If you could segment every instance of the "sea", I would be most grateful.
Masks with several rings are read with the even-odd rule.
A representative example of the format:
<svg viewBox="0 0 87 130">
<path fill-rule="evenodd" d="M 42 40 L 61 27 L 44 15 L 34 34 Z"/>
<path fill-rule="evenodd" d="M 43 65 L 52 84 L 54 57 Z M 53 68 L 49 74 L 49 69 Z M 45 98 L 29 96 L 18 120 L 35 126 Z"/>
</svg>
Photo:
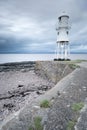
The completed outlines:
<svg viewBox="0 0 87 130">
<path fill-rule="evenodd" d="M 0 64 L 5 63 L 17 62 L 30 61 L 43 61 L 52 60 L 57 57 L 56 56 L 55 54 L 0 54 Z M 70 57 L 68 57 L 72 60 L 78 60 L 76 59 L 81 60 L 87 60 L 87 54 L 70 54 Z"/>
</svg>

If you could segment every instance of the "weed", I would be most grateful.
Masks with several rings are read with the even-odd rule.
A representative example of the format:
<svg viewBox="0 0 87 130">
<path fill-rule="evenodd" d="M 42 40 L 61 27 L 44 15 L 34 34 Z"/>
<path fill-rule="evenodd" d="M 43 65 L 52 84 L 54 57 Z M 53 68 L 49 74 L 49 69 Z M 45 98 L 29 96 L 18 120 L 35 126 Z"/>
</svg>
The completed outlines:
<svg viewBox="0 0 87 130">
<path fill-rule="evenodd" d="M 69 66 L 71 69 L 75 69 L 81 67 L 79 65 L 71 64 L 69 64 Z"/>
<path fill-rule="evenodd" d="M 67 130 L 73 130 L 74 127 L 76 123 L 75 121 L 69 121 L 67 126 Z"/>
<path fill-rule="evenodd" d="M 34 121 L 35 129 L 36 130 L 43 130 L 43 128 L 41 124 L 41 119 L 42 121 L 41 117 L 35 117 Z"/>
<path fill-rule="evenodd" d="M 84 103 L 82 102 L 78 103 L 76 103 L 72 105 L 72 110 L 76 111 L 80 111 L 84 106 Z"/>
<path fill-rule="evenodd" d="M 34 126 L 30 126 L 29 129 L 30 130 L 43 130 L 43 128 L 41 122 L 42 118 L 38 116 L 34 118 Z"/>
<path fill-rule="evenodd" d="M 51 104 L 50 103 L 48 100 L 44 100 L 40 103 L 40 107 L 46 108 L 50 107 Z"/>
<path fill-rule="evenodd" d="M 31 125 L 28 130 L 34 130 L 34 129 Z"/>
</svg>

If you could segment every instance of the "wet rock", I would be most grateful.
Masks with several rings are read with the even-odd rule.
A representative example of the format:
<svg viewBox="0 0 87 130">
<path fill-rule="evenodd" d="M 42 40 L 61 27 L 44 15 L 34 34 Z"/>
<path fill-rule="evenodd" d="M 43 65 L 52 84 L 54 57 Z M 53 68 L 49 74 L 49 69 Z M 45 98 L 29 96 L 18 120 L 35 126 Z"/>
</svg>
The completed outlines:
<svg viewBox="0 0 87 130">
<path fill-rule="evenodd" d="M 7 93 L 5 94 L 0 95 L 0 100 L 9 99 L 15 96 L 13 95 L 14 94 L 10 95 Z"/>
<path fill-rule="evenodd" d="M 59 96 L 62 94 L 58 91 L 57 94 Z"/>
<path fill-rule="evenodd" d="M 46 91 L 50 89 L 52 87 L 48 85 L 40 85 L 42 86 L 38 87 L 38 90 Z"/>
<path fill-rule="evenodd" d="M 45 93 L 41 90 L 35 92 L 39 95 L 41 95 Z"/>
<path fill-rule="evenodd" d="M 32 62 L 20 62 L 16 63 L 18 62 L 12 63 L 10 63 L 0 64 L 0 72 L 4 71 L 2 72 L 12 71 L 10 70 L 14 71 L 17 70 L 18 71 L 23 69 L 26 73 L 26 69 L 27 71 L 34 70 L 35 62 L 31 61 Z"/>
<path fill-rule="evenodd" d="M 14 106 L 15 108 L 15 105 L 11 103 L 6 103 L 8 104 L 4 104 L 3 107 L 4 108 L 8 108 L 10 111 Z"/>
<path fill-rule="evenodd" d="M 20 84 L 19 83 L 18 88 L 25 86 Z"/>
</svg>

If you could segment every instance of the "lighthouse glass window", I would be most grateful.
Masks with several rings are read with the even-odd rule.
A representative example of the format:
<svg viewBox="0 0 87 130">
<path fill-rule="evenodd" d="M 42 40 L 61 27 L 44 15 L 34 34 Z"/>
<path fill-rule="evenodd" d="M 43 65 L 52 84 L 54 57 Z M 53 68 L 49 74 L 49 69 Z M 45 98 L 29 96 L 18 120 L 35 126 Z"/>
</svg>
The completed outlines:
<svg viewBox="0 0 87 130">
<path fill-rule="evenodd" d="M 63 17 L 61 18 L 62 24 L 67 25 L 68 23 L 68 17 Z"/>
</svg>

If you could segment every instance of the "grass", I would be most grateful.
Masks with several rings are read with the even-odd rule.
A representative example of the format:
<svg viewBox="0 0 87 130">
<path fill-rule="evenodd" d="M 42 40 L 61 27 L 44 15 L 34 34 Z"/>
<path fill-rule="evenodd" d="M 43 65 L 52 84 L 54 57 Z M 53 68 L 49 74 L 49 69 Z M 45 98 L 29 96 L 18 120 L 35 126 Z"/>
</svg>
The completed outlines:
<svg viewBox="0 0 87 130">
<path fill-rule="evenodd" d="M 67 130 L 73 130 L 78 118 L 78 112 L 84 107 L 84 103 L 82 102 L 78 102 L 80 103 L 74 103 L 71 108 L 76 114 L 76 116 L 74 120 L 70 120 L 67 125 Z"/>
<path fill-rule="evenodd" d="M 35 116 L 34 122 L 34 126 L 29 127 L 29 130 L 43 130 L 43 127 L 41 123 L 42 118 L 38 116 L 36 118 Z"/>
<path fill-rule="evenodd" d="M 73 130 L 76 123 L 75 121 L 69 121 L 67 126 L 67 130 Z"/>
<path fill-rule="evenodd" d="M 76 63 L 87 62 L 87 60 L 83 60 L 77 59 L 77 60 L 65 61 L 68 63 Z"/>
<path fill-rule="evenodd" d="M 47 108 L 51 106 L 50 102 L 48 100 L 44 100 L 40 103 L 40 107 Z"/>
<path fill-rule="evenodd" d="M 78 103 L 76 103 L 72 105 L 72 110 L 76 111 L 80 111 L 84 106 L 84 103 L 82 102 Z"/>
<path fill-rule="evenodd" d="M 87 62 L 87 60 L 83 60 L 77 59 L 78 60 L 74 60 L 74 62 L 79 63 L 83 62 Z"/>
<path fill-rule="evenodd" d="M 72 65 L 70 62 L 69 66 L 71 69 L 75 69 L 80 67 L 80 66 L 72 63 Z"/>
<path fill-rule="evenodd" d="M 35 117 L 34 122 L 35 126 L 35 130 L 43 130 L 42 124 L 41 123 L 41 119 L 42 121 L 41 117 Z"/>
<path fill-rule="evenodd" d="M 28 130 L 34 130 L 34 129 L 31 125 Z"/>
</svg>

